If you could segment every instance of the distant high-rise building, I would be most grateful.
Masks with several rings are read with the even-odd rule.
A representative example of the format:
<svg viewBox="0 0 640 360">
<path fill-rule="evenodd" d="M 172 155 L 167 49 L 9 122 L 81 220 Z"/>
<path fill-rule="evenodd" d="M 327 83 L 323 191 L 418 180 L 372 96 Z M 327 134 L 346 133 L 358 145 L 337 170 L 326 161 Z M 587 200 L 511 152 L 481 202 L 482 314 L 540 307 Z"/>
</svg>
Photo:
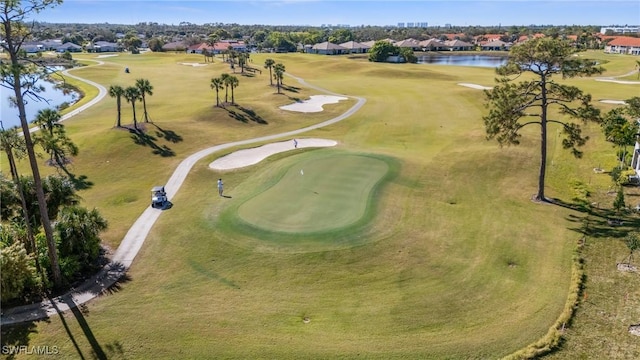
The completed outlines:
<svg viewBox="0 0 640 360">
<path fill-rule="evenodd" d="M 428 23 L 426 22 L 420 22 L 419 25 L 419 27 L 423 28 L 427 28 L 428 27 Z"/>
<path fill-rule="evenodd" d="M 397 25 L 398 27 L 403 28 L 405 27 L 405 23 L 403 22 L 399 22 Z"/>
<path fill-rule="evenodd" d="M 408 28 L 411 28 L 415 27 L 414 23 L 412 22 L 408 22 L 407 25 Z"/>
<path fill-rule="evenodd" d="M 450 24 L 445 24 L 444 27 L 447 28 L 452 28 L 452 25 Z"/>
</svg>

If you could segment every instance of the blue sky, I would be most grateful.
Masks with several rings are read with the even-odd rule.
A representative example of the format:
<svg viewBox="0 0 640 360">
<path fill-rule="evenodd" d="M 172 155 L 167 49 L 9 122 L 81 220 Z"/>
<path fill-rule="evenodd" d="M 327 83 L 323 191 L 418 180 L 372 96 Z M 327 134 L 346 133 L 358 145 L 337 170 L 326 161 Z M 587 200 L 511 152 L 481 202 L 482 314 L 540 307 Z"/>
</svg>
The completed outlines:
<svg viewBox="0 0 640 360">
<path fill-rule="evenodd" d="M 184 21 L 198 24 L 219 22 L 224 23 L 279 25 L 306 25 L 319 26 L 323 24 L 374 25 L 395 25 L 401 22 L 426 22 L 431 26 L 442 26 L 449 24 L 461 26 L 516 25 L 640 25 L 640 1 L 579 0 L 532 1 L 512 0 L 474 1 L 452 0 L 447 1 L 425 0 L 403 1 L 367 1 L 363 0 L 341 1 L 310 0 L 236 0 L 166 1 L 162 0 L 144 1 L 92 0 L 65 0 L 63 4 L 38 14 L 34 19 L 47 22 L 133 24 L 141 22 L 154 22 L 168 24 L 177 24 Z"/>
</svg>

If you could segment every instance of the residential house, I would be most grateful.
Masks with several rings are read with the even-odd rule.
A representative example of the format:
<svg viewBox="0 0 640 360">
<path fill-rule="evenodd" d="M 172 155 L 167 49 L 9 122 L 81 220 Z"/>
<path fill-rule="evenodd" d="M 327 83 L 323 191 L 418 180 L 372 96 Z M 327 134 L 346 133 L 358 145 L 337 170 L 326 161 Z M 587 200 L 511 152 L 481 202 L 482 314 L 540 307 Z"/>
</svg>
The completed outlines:
<svg viewBox="0 0 640 360">
<path fill-rule="evenodd" d="M 448 50 L 448 46 L 438 39 L 433 38 L 426 40 L 420 41 L 419 45 L 423 52 L 424 51 L 441 51 Z"/>
<path fill-rule="evenodd" d="M 58 47 L 62 45 L 62 40 L 60 39 L 55 39 L 51 40 L 44 40 L 39 42 L 42 44 L 44 52 L 45 51 L 55 51 L 59 48 Z"/>
<path fill-rule="evenodd" d="M 96 42 L 86 46 L 86 50 L 89 52 L 117 52 L 122 50 L 122 48 L 120 44 L 104 41 L 98 41 Z"/>
<path fill-rule="evenodd" d="M 640 38 L 629 37 L 625 36 L 618 36 L 609 42 L 605 47 L 604 53 L 628 54 L 633 55 L 640 55 Z"/>
<path fill-rule="evenodd" d="M 330 55 L 345 54 L 349 52 L 349 49 L 343 47 L 339 45 L 329 42 L 322 42 L 324 43 L 315 44 L 311 49 L 311 53 L 317 54 Z"/>
<path fill-rule="evenodd" d="M 21 46 L 21 50 L 23 50 L 27 53 L 30 54 L 37 53 L 44 50 L 43 45 L 39 42 L 24 42 Z"/>
<path fill-rule="evenodd" d="M 349 53 L 364 53 L 368 52 L 371 47 L 362 43 L 357 42 L 353 41 L 342 43 L 338 45 L 340 46 L 347 49 Z"/>
<path fill-rule="evenodd" d="M 409 48 L 414 51 L 418 51 L 422 49 L 422 48 L 419 41 L 409 38 L 411 39 L 407 39 L 400 41 L 396 42 L 394 45 L 401 48 Z"/>
<path fill-rule="evenodd" d="M 56 50 L 57 52 L 62 53 L 67 52 L 65 51 L 72 52 L 82 52 L 82 47 L 76 44 L 70 42 L 66 42 L 58 47 Z"/>
<path fill-rule="evenodd" d="M 482 43 L 484 44 L 480 44 L 480 49 L 483 51 L 505 51 L 509 50 L 512 45 L 513 44 L 509 43 L 499 40 L 492 40 Z"/>
<path fill-rule="evenodd" d="M 448 40 L 443 43 L 448 47 L 450 51 L 467 51 L 474 50 L 475 46 L 475 45 L 459 40 Z"/>
<path fill-rule="evenodd" d="M 174 41 L 176 42 L 171 42 L 167 43 L 162 46 L 162 51 L 185 51 L 187 48 L 183 41 Z"/>
</svg>

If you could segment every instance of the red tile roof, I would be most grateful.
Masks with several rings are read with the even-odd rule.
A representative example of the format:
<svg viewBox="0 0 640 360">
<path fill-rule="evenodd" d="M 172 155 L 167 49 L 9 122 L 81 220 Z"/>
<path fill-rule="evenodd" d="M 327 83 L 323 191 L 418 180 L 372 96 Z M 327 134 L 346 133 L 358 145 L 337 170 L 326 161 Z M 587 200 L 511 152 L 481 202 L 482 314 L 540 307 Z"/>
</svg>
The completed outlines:
<svg viewBox="0 0 640 360">
<path fill-rule="evenodd" d="M 609 42 L 608 45 L 617 46 L 625 46 L 629 47 L 633 46 L 636 47 L 640 47 L 640 38 L 631 37 L 623 36 L 619 36 Z"/>
</svg>

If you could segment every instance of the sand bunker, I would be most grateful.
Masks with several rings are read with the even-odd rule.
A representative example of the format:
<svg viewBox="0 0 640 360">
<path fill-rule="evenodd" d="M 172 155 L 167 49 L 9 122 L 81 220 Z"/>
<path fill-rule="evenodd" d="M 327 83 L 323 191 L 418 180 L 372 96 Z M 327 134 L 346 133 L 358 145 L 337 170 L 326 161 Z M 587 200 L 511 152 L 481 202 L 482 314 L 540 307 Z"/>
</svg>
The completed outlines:
<svg viewBox="0 0 640 360">
<path fill-rule="evenodd" d="M 635 84 L 640 84 L 640 81 L 632 81 L 620 80 L 616 80 L 612 78 L 597 78 L 594 80 L 604 82 L 611 82 L 621 84 L 626 84 L 630 85 Z"/>
<path fill-rule="evenodd" d="M 622 105 L 625 104 L 625 101 L 621 100 L 614 100 L 605 99 L 601 100 L 598 100 L 603 103 L 614 104 L 618 104 Z"/>
<path fill-rule="evenodd" d="M 458 85 L 476 89 L 483 90 L 490 90 L 494 88 L 475 84 L 467 83 L 458 83 Z"/>
<path fill-rule="evenodd" d="M 118 54 L 103 54 L 105 55 L 99 55 L 95 57 L 97 58 L 105 58 L 118 56 Z"/>
<path fill-rule="evenodd" d="M 179 63 L 179 64 L 188 66 L 197 67 L 206 66 L 209 64 L 195 63 L 186 63 L 182 62 L 184 63 Z"/>
<path fill-rule="evenodd" d="M 268 157 L 275 154 L 286 151 L 296 150 L 294 139 L 286 141 L 273 143 L 264 145 L 254 148 L 240 150 L 217 159 L 210 164 L 209 168 L 216 170 L 229 170 L 249 166 L 258 163 Z M 329 147 L 337 145 L 336 141 L 324 139 L 306 138 L 301 139 L 296 139 L 297 143 L 297 148 L 322 147 Z"/>
<path fill-rule="evenodd" d="M 345 97 L 328 95 L 312 95 L 309 100 L 294 103 L 289 105 L 281 106 L 280 109 L 292 111 L 303 112 L 307 113 L 310 112 L 319 112 L 323 111 L 323 104 L 330 104 L 337 103 L 341 100 L 345 100 L 349 98 Z"/>
</svg>

